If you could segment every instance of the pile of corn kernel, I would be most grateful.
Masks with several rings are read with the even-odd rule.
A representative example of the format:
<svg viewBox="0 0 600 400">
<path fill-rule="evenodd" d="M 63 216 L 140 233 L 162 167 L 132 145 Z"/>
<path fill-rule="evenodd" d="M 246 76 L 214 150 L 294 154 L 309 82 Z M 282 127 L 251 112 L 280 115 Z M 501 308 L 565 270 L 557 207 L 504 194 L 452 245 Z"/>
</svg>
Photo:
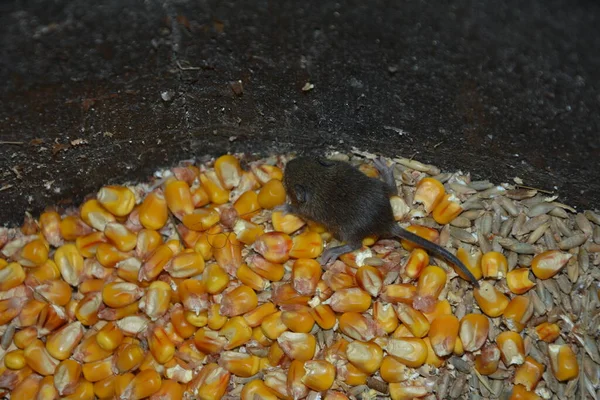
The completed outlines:
<svg viewBox="0 0 600 400">
<path fill-rule="evenodd" d="M 325 246 L 336 241 L 322 226 L 275 209 L 287 200 L 282 180 L 286 156 L 250 161 L 242 155 L 224 155 L 199 166 L 191 163 L 159 172 L 152 183 L 104 187 L 75 210 L 45 212 L 37 219 L 29 218 L 21 228 L 0 231 L 0 321 L 1 344 L 0 391 L 9 399 L 149 399 L 153 400 L 180 399 L 390 399 L 441 398 L 440 370 L 453 371 L 450 358 L 464 360 L 478 378 L 493 376 L 499 370 L 509 370 L 510 399 L 542 399 L 534 390 L 547 370 L 561 383 L 578 379 L 579 364 L 572 344 L 554 344 L 561 331 L 556 322 L 544 322 L 533 327 L 540 340 L 547 342 L 550 365 L 543 365 L 526 353 L 523 332 L 533 313 L 533 302 L 524 294 L 534 287 L 530 272 L 540 281 L 554 277 L 573 257 L 567 251 L 549 250 L 535 255 L 529 267 L 510 268 L 505 254 L 492 250 L 476 257 L 461 246 L 456 253 L 480 281 L 480 289 L 473 290 L 458 270 L 410 243 L 366 237 L 363 247 L 325 268 L 317 261 Z M 444 231 L 418 223 L 426 217 L 445 227 L 463 215 L 462 205 L 440 180 L 423 173 L 420 162 L 403 171 L 415 179 L 410 205 L 401 195 L 391 198 L 395 217 L 412 231 L 432 241 L 446 240 Z M 472 291 L 476 306 L 457 317 L 461 301 L 452 290 Z M 363 173 L 377 178 L 378 172 L 367 159 L 359 164 Z M 489 333 L 495 326 L 503 330 L 491 340 Z M 457 398 L 470 398 L 468 384 Z"/>
</svg>

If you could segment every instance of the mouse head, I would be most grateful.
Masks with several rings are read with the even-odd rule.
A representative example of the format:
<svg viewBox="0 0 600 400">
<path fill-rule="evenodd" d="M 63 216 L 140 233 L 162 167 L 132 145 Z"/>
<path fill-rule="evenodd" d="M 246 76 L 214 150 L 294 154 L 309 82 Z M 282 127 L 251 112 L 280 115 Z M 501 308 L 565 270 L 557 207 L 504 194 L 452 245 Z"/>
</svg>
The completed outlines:
<svg viewBox="0 0 600 400">
<path fill-rule="evenodd" d="M 283 183 L 290 200 L 291 204 L 297 208 L 301 208 L 311 200 L 311 190 L 319 179 L 322 179 L 324 173 L 327 168 L 333 166 L 335 162 L 323 158 L 299 157 L 289 161 L 286 165 L 283 179 Z"/>
</svg>

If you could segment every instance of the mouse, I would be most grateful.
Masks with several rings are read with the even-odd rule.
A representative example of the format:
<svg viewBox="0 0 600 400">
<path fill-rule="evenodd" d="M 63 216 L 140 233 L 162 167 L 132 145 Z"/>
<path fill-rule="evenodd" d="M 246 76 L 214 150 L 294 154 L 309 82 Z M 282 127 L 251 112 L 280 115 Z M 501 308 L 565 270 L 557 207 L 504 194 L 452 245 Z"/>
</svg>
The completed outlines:
<svg viewBox="0 0 600 400">
<path fill-rule="evenodd" d="M 327 248 L 321 255 L 323 266 L 333 262 L 342 255 L 361 248 L 363 239 L 372 235 L 382 238 L 398 238 L 410 241 L 457 266 L 469 279 L 475 287 L 479 287 L 478 281 L 463 263 L 453 254 L 446 249 L 401 227 L 394 218 L 390 197 L 398 194 L 392 166 L 388 166 L 382 157 L 374 159 L 374 166 L 379 172 L 381 179 L 370 177 L 348 162 L 321 157 L 299 156 L 288 161 L 284 167 L 283 184 L 289 201 L 280 210 L 323 225 L 342 245 Z"/>
</svg>

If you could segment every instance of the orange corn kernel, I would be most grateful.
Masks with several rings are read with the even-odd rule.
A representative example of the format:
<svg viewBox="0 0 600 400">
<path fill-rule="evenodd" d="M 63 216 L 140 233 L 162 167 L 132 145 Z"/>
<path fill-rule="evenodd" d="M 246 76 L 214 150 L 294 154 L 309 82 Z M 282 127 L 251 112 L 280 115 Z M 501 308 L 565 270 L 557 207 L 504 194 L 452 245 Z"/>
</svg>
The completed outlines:
<svg viewBox="0 0 600 400">
<path fill-rule="evenodd" d="M 42 282 L 46 280 L 56 279 L 61 278 L 60 271 L 53 260 L 48 259 L 44 264 L 38 267 L 32 268 L 27 271 L 27 277 L 26 279 L 30 277 L 37 280 L 38 282 Z"/>
<path fill-rule="evenodd" d="M 219 331 L 219 335 L 226 337 L 226 342 L 224 348 L 226 350 L 230 350 L 241 346 L 249 341 L 252 337 L 252 328 L 245 322 L 244 318 L 239 315 L 228 320 Z"/>
<path fill-rule="evenodd" d="M 185 320 L 190 324 L 197 328 L 206 326 L 209 322 L 209 315 L 208 310 L 204 310 L 197 314 L 194 312 L 185 310 L 184 313 Z M 216 329 L 222 327 L 225 321 L 221 323 L 217 325 L 219 325 Z M 210 307 L 220 308 L 218 304 L 215 304 Z M 177 325 L 178 324 L 174 323 L 174 324 L 178 330 Z"/>
<path fill-rule="evenodd" d="M 124 337 L 123 333 L 114 321 L 110 321 L 100 329 L 96 335 L 95 335 L 98 345 L 104 350 L 111 352 L 117 348 L 122 342 Z"/>
<path fill-rule="evenodd" d="M 254 250 L 263 256 L 267 260 L 274 263 L 285 263 L 290 258 L 290 254 L 293 244 L 292 238 L 287 234 L 280 232 L 268 232 L 258 237 L 253 246 Z"/>
<path fill-rule="evenodd" d="M 396 307 L 396 311 L 399 319 L 410 331 L 415 337 L 421 338 L 426 336 L 430 329 L 430 324 L 426 317 L 425 317 L 423 313 L 403 303 L 399 303 Z"/>
<path fill-rule="evenodd" d="M 484 314 L 467 314 L 461 319 L 460 324 L 459 335 L 465 351 L 473 352 L 481 348 L 487 339 L 489 331 L 489 320 Z"/>
<path fill-rule="evenodd" d="M 200 232 L 207 230 L 219 222 L 220 218 L 219 213 L 215 209 L 207 208 L 197 208 L 191 213 L 187 214 L 182 217 L 182 222 L 184 226 L 191 230 Z"/>
<path fill-rule="evenodd" d="M 346 356 L 353 365 L 361 371 L 368 375 L 372 374 L 379 370 L 383 360 L 383 351 L 380 346 L 372 342 L 365 342 L 357 340 L 351 342 L 346 349 Z"/>
<path fill-rule="evenodd" d="M 233 375 L 240 377 L 250 377 L 258 373 L 260 366 L 260 358 L 256 356 L 232 351 L 225 351 L 220 355 L 218 363 L 219 365 L 228 371 Z"/>
<path fill-rule="evenodd" d="M 337 366 L 340 362 L 344 364 L 347 360 L 346 355 L 346 350 L 350 342 L 342 337 L 335 342 L 329 346 L 325 348 L 324 355 L 325 360 Z"/>
<path fill-rule="evenodd" d="M 365 385 L 369 377 L 366 373 L 362 371 L 353 364 L 351 363 L 347 363 L 342 367 L 344 372 L 337 371 L 341 380 L 341 376 L 345 376 L 344 381 L 348 385 L 352 386 Z"/>
<path fill-rule="evenodd" d="M 54 400 L 59 398 L 58 392 L 54 384 L 54 376 L 50 375 L 44 377 L 41 381 L 38 389 L 37 396 L 29 397 L 29 399 L 44 400 Z"/>
<path fill-rule="evenodd" d="M 484 254 L 481 259 L 481 265 L 483 277 L 487 278 L 500 279 L 507 276 L 508 268 L 508 262 L 505 256 L 501 253 L 493 251 L 491 251 Z"/>
<path fill-rule="evenodd" d="M 177 218 L 182 219 L 184 215 L 192 213 L 195 210 L 189 185 L 185 181 L 173 179 L 165 183 L 164 195 L 168 208 Z"/>
<path fill-rule="evenodd" d="M 88 225 L 99 231 L 103 232 L 105 227 L 108 223 L 116 221 L 115 216 L 104 207 L 97 199 L 92 199 L 87 201 L 81 206 L 80 213 L 81 219 Z"/>
<path fill-rule="evenodd" d="M 87 363 L 101 360 L 106 358 L 110 356 L 112 353 L 101 348 L 98 344 L 96 340 L 96 334 L 92 334 L 92 335 L 85 337 L 75 349 L 73 353 L 73 359 L 81 363 Z"/>
<path fill-rule="evenodd" d="M 438 224 L 443 225 L 447 225 L 457 217 L 463 210 L 462 206 L 460 205 L 457 197 L 451 194 L 446 194 L 439 203 L 434 209 L 432 213 L 432 217 Z"/>
<path fill-rule="evenodd" d="M 44 237 L 48 242 L 50 244 L 55 247 L 58 247 L 63 244 L 62 241 L 63 241 L 60 235 L 60 229 L 61 217 L 57 212 L 53 211 L 49 211 L 42 213 L 39 219 L 40 228 L 42 233 Z"/>
<path fill-rule="evenodd" d="M 142 265 L 139 271 L 139 281 L 152 281 L 162 272 L 165 266 L 171 259 L 174 255 L 173 251 L 166 243 L 158 246 L 148 257 Z"/>
<path fill-rule="evenodd" d="M 43 376 L 53 375 L 59 363 L 60 362 L 50 355 L 46 348 L 41 340 L 36 339 L 24 349 L 24 355 L 27 366 L 37 373 Z"/>
<path fill-rule="evenodd" d="M 533 304 L 528 296 L 515 296 L 509 303 L 503 314 L 504 323 L 511 331 L 521 332 L 533 314 Z"/>
<path fill-rule="evenodd" d="M 453 353 L 459 331 L 459 319 L 453 315 L 441 315 L 434 319 L 431 324 L 431 328 L 428 335 L 431 341 L 431 346 L 433 350 L 438 357 L 444 357 Z"/>
<path fill-rule="evenodd" d="M 64 360 L 68 358 L 72 355 L 74 350 L 83 338 L 84 330 L 82 323 L 78 321 L 74 321 L 64 326 L 47 337 L 46 344 L 46 349 L 51 356 L 59 360 Z"/>
<path fill-rule="evenodd" d="M 105 320 L 120 320 L 125 318 L 134 316 L 135 318 L 139 318 L 144 319 L 141 317 L 135 316 L 139 310 L 139 302 L 136 302 L 124 307 L 114 309 L 112 308 L 104 308 L 98 313 L 98 317 Z"/>
<path fill-rule="evenodd" d="M 24 351 L 19 349 L 20 350 L 15 350 L 7 352 L 4 356 L 4 365 L 9 369 L 14 370 L 18 370 L 23 368 L 27 365 L 24 353 Z"/>
<path fill-rule="evenodd" d="M 385 349 L 388 354 L 394 357 L 407 366 L 413 368 L 418 368 L 424 364 L 427 358 L 427 346 L 423 339 L 417 338 L 403 337 L 405 338 L 393 338 L 389 340 Z"/>
<path fill-rule="evenodd" d="M 222 292 L 226 288 L 230 281 L 229 275 L 216 263 L 207 265 L 203 274 L 203 280 L 207 292 L 214 295 Z"/>
<path fill-rule="evenodd" d="M 155 321 L 166 313 L 169 309 L 172 291 L 172 290 L 169 284 L 163 281 L 156 281 L 151 283 L 146 292 L 139 302 L 139 307 L 151 320 Z"/>
<path fill-rule="evenodd" d="M 184 393 L 184 389 L 182 385 L 178 382 L 174 380 L 168 379 L 163 379 L 159 390 L 149 397 L 149 400 L 182 400 Z"/>
<path fill-rule="evenodd" d="M 214 363 L 212 363 L 204 366 L 196 377 L 188 385 L 188 391 L 192 394 L 194 398 L 205 400 L 217 400 L 223 397 L 227 389 L 231 375 L 228 371 Z"/>
<path fill-rule="evenodd" d="M 284 204 L 286 199 L 286 192 L 284 187 L 280 179 L 275 178 L 266 182 L 261 188 L 258 194 L 258 202 L 262 208 L 267 209 L 271 209 L 277 206 Z"/>
<path fill-rule="evenodd" d="M 380 373 L 381 377 L 385 382 L 392 383 L 396 383 L 404 381 L 408 379 L 408 373 L 407 368 L 404 364 L 394 357 L 387 354 L 383 359 L 380 368 Z"/>
<path fill-rule="evenodd" d="M 35 239 L 23 246 L 19 253 L 19 261 L 22 266 L 28 267 L 32 267 L 39 266 L 45 263 L 48 259 L 49 248 L 46 242 L 42 239 Z"/>
<path fill-rule="evenodd" d="M 114 215 L 120 217 L 127 216 L 133 209 L 136 203 L 135 195 L 131 189 L 123 186 L 104 186 L 97 194 L 97 198 L 104 208 L 105 208 Z"/>
<path fill-rule="evenodd" d="M 531 266 L 532 271 L 537 278 L 545 280 L 551 278 L 561 271 L 573 255 L 569 253 L 557 250 L 548 250 L 535 256 L 532 261 Z"/>
<path fill-rule="evenodd" d="M 414 297 L 416 296 L 417 291 L 417 287 L 411 284 L 392 284 L 384 287 L 380 295 L 380 299 L 385 302 L 390 303 L 398 303 L 400 302 L 405 304 L 412 305 Z"/>
<path fill-rule="evenodd" d="M 427 347 L 427 358 L 425 362 L 428 365 L 438 368 L 442 367 L 444 364 L 444 360 L 438 356 L 435 352 L 432 347 L 430 338 L 428 337 L 423 338 L 423 339 Z"/>
<path fill-rule="evenodd" d="M 545 342 L 550 343 L 554 342 L 560 335 L 560 327 L 554 323 L 545 322 L 535 327 L 535 330 L 539 338 Z"/>
<path fill-rule="evenodd" d="M 131 372 L 116 376 L 114 382 L 114 393 L 116 398 L 119 399 L 121 398 L 130 382 L 134 379 L 135 375 Z"/>
<path fill-rule="evenodd" d="M 102 243 L 107 243 L 108 241 L 107 237 L 105 236 L 103 232 L 93 232 L 87 235 L 77 237 L 75 241 L 77 248 L 82 256 L 89 258 L 95 257 L 97 250 L 98 245 Z"/>
<path fill-rule="evenodd" d="M 18 383 L 12 391 L 10 395 L 10 400 L 29 400 L 34 398 L 37 394 L 39 390 L 42 380 L 42 376 L 35 374 L 31 374 L 25 378 L 25 379 Z"/>
<path fill-rule="evenodd" d="M 229 195 L 230 191 L 225 187 L 222 184 L 214 170 L 208 170 L 200 174 L 200 181 L 203 187 L 206 191 L 212 203 L 219 205 L 227 203 L 229 200 Z"/>
<path fill-rule="evenodd" d="M 176 278 L 190 278 L 201 274 L 205 268 L 205 261 L 201 254 L 193 250 L 189 250 L 178 254 L 171 258 L 168 263 L 164 266 L 164 270 L 168 272 L 171 277 Z"/>
<path fill-rule="evenodd" d="M 99 399 L 103 400 L 108 399 L 112 399 L 115 395 L 115 382 L 116 376 L 111 376 L 102 380 L 94 383 L 93 387 L 94 393 Z"/>
<path fill-rule="evenodd" d="M 0 291 L 7 291 L 11 289 L 15 288 L 20 285 L 25 281 L 26 275 L 25 271 L 20 264 L 16 262 L 13 262 L 8 264 L 0 269 Z"/>
<path fill-rule="evenodd" d="M 412 250 L 411 254 L 408 259 L 404 269 L 404 274 L 411 279 L 415 279 L 419 277 L 425 267 L 429 265 L 429 256 L 426 251 L 420 248 L 416 248 Z"/>
<path fill-rule="evenodd" d="M 328 390 L 332 386 L 335 379 L 336 373 L 335 367 L 329 362 L 321 360 L 311 360 L 304 363 L 305 375 L 301 378 L 301 382 L 311 389 L 317 391 L 323 391 Z"/>
<path fill-rule="evenodd" d="M 247 264 L 243 264 L 236 270 L 236 277 L 244 284 L 256 291 L 263 291 L 269 286 L 269 282 L 261 276 L 249 268 Z"/>
<path fill-rule="evenodd" d="M 86 279 L 86 280 L 82 282 L 79 286 L 79 291 L 81 294 L 85 294 L 93 292 L 101 292 L 103 288 L 106 283 L 103 279 Z"/>
<path fill-rule="evenodd" d="M 259 255 L 255 255 L 250 257 L 248 261 L 248 265 L 250 269 L 260 276 L 272 282 L 276 282 L 280 281 L 283 277 L 285 273 L 285 269 L 283 264 L 275 263 L 269 261 Z"/>
<path fill-rule="evenodd" d="M 337 321 L 335 313 L 329 305 L 320 304 L 320 305 L 310 309 L 310 312 L 315 321 L 322 329 L 327 330 L 332 329 L 335 325 Z"/>
<path fill-rule="evenodd" d="M 499 363 L 501 356 L 501 352 L 495 344 L 488 344 L 482 348 L 481 353 L 475 357 L 475 369 L 482 375 L 489 375 L 494 373 L 498 368 Z"/>
<path fill-rule="evenodd" d="M 278 311 L 264 318 L 261 324 L 261 328 L 266 337 L 272 340 L 276 340 L 284 332 L 288 330 L 287 326 L 283 322 L 281 318 L 282 314 L 282 311 Z"/>
<path fill-rule="evenodd" d="M 283 311 L 281 316 L 281 320 L 288 329 L 293 332 L 304 333 L 310 333 L 314 326 L 315 321 L 308 308 L 303 310 L 297 310 Z"/>
<path fill-rule="evenodd" d="M 274 230 L 280 232 L 291 234 L 297 231 L 301 228 L 306 225 L 306 222 L 297 216 L 290 214 L 285 213 L 281 211 L 276 211 L 272 213 L 271 218 Z"/>
<path fill-rule="evenodd" d="M 430 265 L 423 270 L 419 278 L 417 286 L 417 295 L 421 297 L 429 297 L 437 300 L 446 283 L 447 275 L 445 271 L 441 267 Z"/>
<path fill-rule="evenodd" d="M 452 311 L 451 306 L 447 299 L 436 302 L 431 312 L 427 312 L 424 310 L 422 310 L 424 314 L 430 323 L 439 316 L 444 315 L 451 315 Z"/>
<path fill-rule="evenodd" d="M 470 254 L 461 246 L 456 252 L 456 256 L 466 267 L 477 280 L 481 279 L 483 275 L 481 264 L 482 255 L 480 251 L 475 252 Z M 460 268 L 451 264 L 454 270 L 461 278 L 465 280 L 469 280 L 468 278 Z"/>
<path fill-rule="evenodd" d="M 54 254 L 54 261 L 60 272 L 63 279 L 72 286 L 76 286 L 80 284 L 83 273 L 84 263 L 83 258 L 74 244 L 65 244 L 57 249 Z"/>
<path fill-rule="evenodd" d="M 258 201 L 258 196 L 256 192 L 250 190 L 245 192 L 240 195 L 238 199 L 234 202 L 233 206 L 242 220 L 246 220 L 253 216 L 256 212 L 260 210 L 261 208 Z"/>
<path fill-rule="evenodd" d="M 283 178 L 283 171 L 278 167 L 274 165 L 256 163 L 251 165 L 251 170 L 259 182 L 264 185 L 273 179 L 280 180 L 280 182 Z"/>
<path fill-rule="evenodd" d="M 208 311 L 208 315 L 207 324 L 210 329 L 215 330 L 219 330 L 224 325 L 228 318 L 220 313 L 220 305 L 215 303 L 210 305 Z"/>
<path fill-rule="evenodd" d="M 126 252 L 133 250 L 137 244 L 137 235 L 129 230 L 128 228 L 121 224 L 114 222 L 112 223 L 108 223 L 105 228 L 104 233 L 106 237 L 119 251 Z"/>
<path fill-rule="evenodd" d="M 427 240 L 432 242 L 437 243 L 439 236 L 439 232 L 435 229 L 420 225 L 409 225 L 406 229 L 410 232 L 415 234 Z M 418 245 L 405 239 L 402 239 L 401 242 L 404 249 L 408 251 L 411 251 L 416 248 L 420 248 Z"/>
<path fill-rule="evenodd" d="M 416 384 L 412 385 L 407 385 L 404 383 L 391 383 L 389 386 L 389 391 L 391 400 L 412 400 L 426 397 L 429 393 L 428 389 L 424 386 Z"/>
<path fill-rule="evenodd" d="M 113 246 L 107 243 L 100 243 L 96 249 L 96 258 L 99 263 L 104 267 L 109 268 L 114 268 L 118 263 L 127 259 L 131 256 L 127 253 L 119 251 Z"/>
<path fill-rule="evenodd" d="M 482 311 L 487 315 L 493 318 L 496 317 L 501 316 L 504 311 L 507 307 L 510 301 L 508 297 L 498 290 L 492 284 L 487 281 L 482 281 L 479 288 L 474 288 L 474 297 Z"/>
<path fill-rule="evenodd" d="M 274 367 L 279 366 L 287 357 L 285 353 L 281 347 L 278 342 L 274 341 L 269 347 L 268 358 L 270 365 Z"/>
<path fill-rule="evenodd" d="M 534 392 L 530 391 L 529 391 L 523 386 L 518 384 L 513 387 L 513 390 L 509 399 L 510 400 L 540 400 L 543 398 L 539 396 Z"/>
<path fill-rule="evenodd" d="M 180 304 L 176 304 L 171 310 L 170 315 L 172 324 L 175 331 L 181 338 L 186 339 L 190 338 L 196 332 L 197 328 L 194 324 L 190 323 L 186 317 L 186 313 L 183 308 Z M 202 326 L 206 325 L 207 319 L 206 317 L 204 324 Z"/>
<path fill-rule="evenodd" d="M 57 367 L 54 377 L 54 384 L 60 396 L 67 395 L 74 393 L 82 374 L 82 368 L 80 364 L 73 360 L 68 359 L 61 362 Z"/>
<path fill-rule="evenodd" d="M 103 301 L 108 307 L 115 308 L 121 308 L 129 305 L 141 298 L 144 292 L 139 286 L 134 283 L 124 282 L 112 282 L 105 286 L 102 291 L 102 297 Z"/>
<path fill-rule="evenodd" d="M 120 398 L 123 399 L 139 400 L 150 396 L 159 391 L 162 382 L 160 374 L 153 370 L 145 370 L 139 372 L 129 383 L 125 388 Z"/>
<path fill-rule="evenodd" d="M 328 287 L 327 283 L 323 280 L 321 279 L 317 284 L 317 286 L 315 292 L 316 297 L 322 302 L 327 300 L 328 299 L 332 296 L 334 291 L 330 288 Z"/>
<path fill-rule="evenodd" d="M 328 301 L 331 308 L 336 312 L 344 313 L 345 312 L 358 312 L 360 313 L 365 312 L 370 308 L 372 300 L 369 294 L 361 289 L 357 288 L 349 288 L 345 289 L 342 289 L 334 293 Z"/>
<path fill-rule="evenodd" d="M 511 292 L 515 294 L 523 294 L 535 286 L 535 282 L 531 281 L 529 278 L 530 269 L 526 268 L 517 268 L 507 273 L 506 278 L 507 285 Z"/>
<path fill-rule="evenodd" d="M 361 288 L 371 295 L 373 297 L 377 297 L 381 291 L 383 287 L 383 276 L 381 272 L 376 268 L 372 266 L 365 265 L 360 267 L 356 272 L 355 278 L 358 285 Z"/>
<path fill-rule="evenodd" d="M 264 234 L 264 228 L 261 226 L 249 221 L 242 219 L 238 219 L 233 226 L 233 230 L 237 237 L 240 242 L 250 246 L 255 242 L 258 237 Z"/>
<path fill-rule="evenodd" d="M 80 218 L 76 216 L 66 216 L 60 223 L 60 234 L 64 239 L 66 241 L 74 241 L 79 237 L 84 236 L 92 232 L 92 228 L 88 225 Z"/>
<path fill-rule="evenodd" d="M 145 357 L 144 350 L 140 346 L 140 345 L 134 342 L 123 342 L 115 352 L 113 362 L 117 372 L 121 374 L 135 370 L 141 365 Z"/>
<path fill-rule="evenodd" d="M 88 381 L 84 379 L 80 379 L 79 383 L 75 388 L 73 393 L 67 396 L 61 398 L 61 400 L 94 400 L 94 387 L 93 383 Z"/>
<path fill-rule="evenodd" d="M 219 179 L 224 188 L 231 189 L 238 186 L 240 182 L 243 171 L 237 158 L 232 155 L 227 154 L 221 156 L 216 159 L 214 164 L 214 168 L 216 175 Z"/>
<path fill-rule="evenodd" d="M 516 365 L 521 365 L 525 359 L 525 352 L 523 339 L 518 333 L 510 331 L 506 331 L 499 334 L 496 338 L 496 342 L 501 353 L 501 359 L 505 366 Z"/>
<path fill-rule="evenodd" d="M 289 358 L 293 360 L 306 361 L 312 359 L 315 354 L 316 348 L 316 337 L 307 333 L 289 332 L 283 332 L 277 339 L 277 341 L 284 352 Z"/>
<path fill-rule="evenodd" d="M 136 249 L 136 254 L 141 260 L 146 260 L 149 255 L 160 246 L 163 242 L 162 236 L 158 232 L 153 230 L 144 229 L 138 232 Z"/>
<path fill-rule="evenodd" d="M 453 352 L 454 355 L 461 357 L 464 353 L 464 347 L 460 337 L 457 337 Z"/>
<path fill-rule="evenodd" d="M 307 231 L 293 237 L 292 242 L 292 247 L 289 253 L 289 257 L 298 259 L 301 258 L 306 258 L 313 259 L 319 256 L 323 250 L 323 238 L 316 232 Z"/>
<path fill-rule="evenodd" d="M 389 334 L 395 331 L 399 323 L 398 318 L 396 312 L 391 304 L 385 304 L 377 300 L 373 305 L 373 319 L 377 324 L 385 333 Z"/>
<path fill-rule="evenodd" d="M 230 275 L 234 276 L 237 269 L 243 262 L 241 252 L 243 246 L 237 239 L 235 233 L 231 232 L 221 233 L 209 237 L 209 241 L 212 246 L 214 258 L 221 268 L 222 268 Z"/>
<path fill-rule="evenodd" d="M 22 329 L 16 332 L 13 337 L 13 343 L 20 349 L 24 349 L 32 342 L 37 338 L 37 328 L 30 326 Z"/>
<path fill-rule="evenodd" d="M 303 376 L 305 375 L 304 366 L 304 362 L 297 360 L 291 362 L 288 370 L 287 381 L 287 389 L 293 398 L 299 398 L 297 399 L 305 398 L 308 394 L 309 389 L 302 381 Z"/>
<path fill-rule="evenodd" d="M 148 347 L 154 358 L 159 364 L 164 364 L 171 360 L 174 356 L 175 352 L 175 347 L 174 343 L 170 340 L 164 328 L 160 326 L 156 326 L 148 338 Z"/>
<path fill-rule="evenodd" d="M 442 183 L 434 178 L 427 177 L 422 179 L 417 183 L 414 198 L 414 202 L 423 204 L 425 211 L 428 213 L 432 212 L 435 208 L 442 200 L 445 193 L 445 189 Z"/>
<path fill-rule="evenodd" d="M 538 382 L 540 381 L 545 370 L 545 366 L 529 356 L 527 356 L 524 361 L 524 363 L 517 368 L 515 372 L 514 379 L 514 385 L 522 385 L 526 390 L 530 391 L 534 390 L 537 386 Z"/>
<path fill-rule="evenodd" d="M 266 348 L 271 346 L 273 343 L 273 341 L 265 336 L 260 326 L 257 327 L 253 328 L 252 329 L 252 339 L 254 340 L 262 346 Z"/>
<path fill-rule="evenodd" d="M 240 400 L 252 400 L 256 399 L 273 400 L 278 400 L 277 392 L 271 389 L 261 380 L 255 379 L 245 384 L 240 394 Z"/>
<path fill-rule="evenodd" d="M 168 219 L 168 208 L 164 193 L 161 189 L 156 189 L 145 197 L 138 210 L 140 223 L 145 228 L 151 230 L 159 230 L 164 227 Z"/>
<path fill-rule="evenodd" d="M 343 289 L 355 287 L 357 286 L 354 275 L 352 274 L 341 272 L 326 271 L 323 275 L 322 278 L 327 284 L 334 292 Z"/>
<path fill-rule="evenodd" d="M 277 310 L 274 304 L 270 302 L 267 302 L 249 311 L 243 315 L 245 322 L 252 328 L 260 326 L 263 320 L 268 316 L 277 312 Z"/>
<path fill-rule="evenodd" d="M 194 185 L 190 188 L 191 192 L 192 200 L 194 207 L 199 208 L 207 205 L 211 202 L 208 194 L 204 188 L 200 185 Z"/>
<path fill-rule="evenodd" d="M 205 261 L 207 261 L 213 258 L 213 242 L 212 235 L 218 234 L 223 231 L 221 225 L 215 225 L 206 232 L 200 233 L 193 247 L 195 251 L 202 255 Z M 209 243 L 209 236 L 212 239 Z"/>
<path fill-rule="evenodd" d="M 198 350 L 203 353 L 208 354 L 217 354 L 221 352 L 224 348 L 226 344 L 227 339 L 221 336 L 216 332 L 206 328 L 200 328 L 194 336 L 194 343 Z"/>
<path fill-rule="evenodd" d="M 230 317 L 238 316 L 248 312 L 257 307 L 258 303 L 258 298 L 253 289 L 245 285 L 241 285 L 224 294 L 221 301 L 220 313 L 225 316 Z"/>
</svg>

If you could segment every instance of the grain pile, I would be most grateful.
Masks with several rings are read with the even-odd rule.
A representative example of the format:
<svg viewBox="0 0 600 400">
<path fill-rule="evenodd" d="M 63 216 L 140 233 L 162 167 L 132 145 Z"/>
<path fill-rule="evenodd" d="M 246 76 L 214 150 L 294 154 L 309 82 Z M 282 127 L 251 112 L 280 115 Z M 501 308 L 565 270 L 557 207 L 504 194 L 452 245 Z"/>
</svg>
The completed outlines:
<svg viewBox="0 0 600 400">
<path fill-rule="evenodd" d="M 481 282 L 476 291 L 450 265 L 407 242 L 366 238 L 363 248 L 324 268 L 317 261 L 325 246 L 338 244 L 322 227 L 278 210 L 286 199 L 281 180 L 288 155 L 255 160 L 243 155 L 227 155 L 199 164 L 187 163 L 155 174 L 153 182 L 102 188 L 75 210 L 49 209 L 38 218 L 28 218 L 20 229 L 0 228 L 0 392 L 9 399 L 380 399 L 598 399 L 600 395 L 600 356 L 597 343 L 600 332 L 600 216 L 592 211 L 579 212 L 538 189 L 471 180 L 469 174 L 441 172 L 437 167 L 402 158 L 394 158 L 399 195 L 391 199 L 397 221 L 404 227 L 453 251 Z M 377 177 L 370 153 L 330 154 L 357 165 L 367 175 Z"/>
</svg>

